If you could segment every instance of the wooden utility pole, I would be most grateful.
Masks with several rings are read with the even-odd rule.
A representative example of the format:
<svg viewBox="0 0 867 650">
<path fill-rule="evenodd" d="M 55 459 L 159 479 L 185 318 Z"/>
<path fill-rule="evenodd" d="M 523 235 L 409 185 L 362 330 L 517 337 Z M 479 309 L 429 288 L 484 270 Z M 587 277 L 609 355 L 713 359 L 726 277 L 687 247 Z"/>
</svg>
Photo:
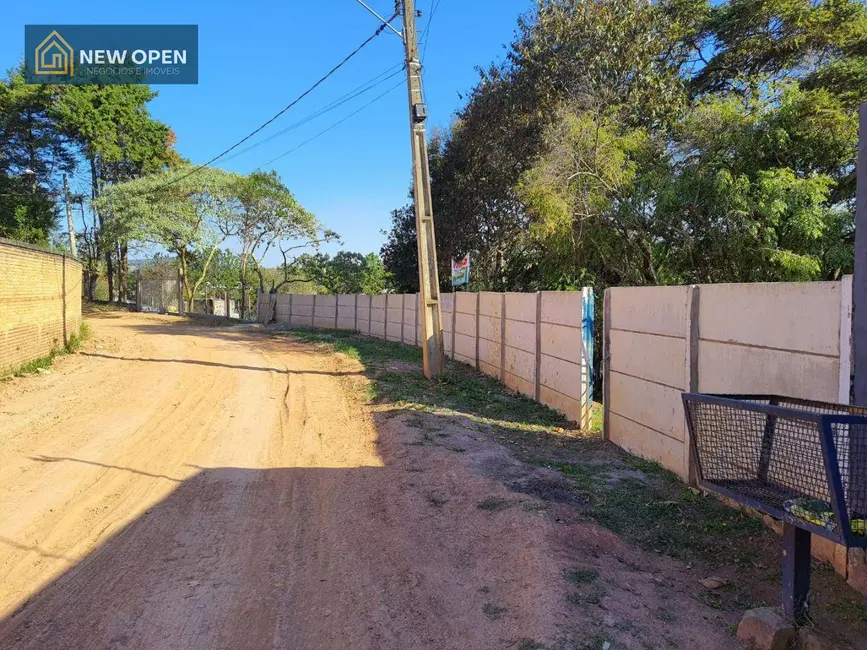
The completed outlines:
<svg viewBox="0 0 867 650">
<path fill-rule="evenodd" d="M 853 292 L 853 350 L 854 372 L 854 403 L 861 406 L 867 406 L 867 102 L 860 106 L 858 158 L 856 164 L 856 222 Z"/>
<path fill-rule="evenodd" d="M 74 229 L 72 212 L 69 195 L 69 189 L 67 175 L 63 174 L 63 180 L 64 196 L 69 238 L 70 250 L 73 258 L 77 258 L 77 249 Z"/>
<path fill-rule="evenodd" d="M 437 262 L 426 136 L 426 107 L 423 100 L 421 73 L 415 19 L 415 0 L 402 0 L 403 30 L 406 57 L 413 164 L 413 173 L 419 272 L 419 289 L 422 313 L 423 356 L 425 376 L 429 378 L 439 375 L 443 370 L 443 337 L 441 323 Z"/>
</svg>

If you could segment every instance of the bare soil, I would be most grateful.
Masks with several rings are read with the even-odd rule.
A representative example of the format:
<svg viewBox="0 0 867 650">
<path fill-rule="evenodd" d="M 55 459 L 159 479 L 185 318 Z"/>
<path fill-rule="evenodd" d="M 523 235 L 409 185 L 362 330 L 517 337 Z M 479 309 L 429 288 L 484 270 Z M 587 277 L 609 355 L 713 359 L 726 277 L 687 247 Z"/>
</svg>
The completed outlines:
<svg viewBox="0 0 867 650">
<path fill-rule="evenodd" d="M 362 396 L 367 379 L 359 362 L 286 337 L 276 339 L 250 328 L 202 326 L 165 317 L 103 311 L 88 318 L 94 335 L 78 354 L 58 360 L 50 372 L 0 382 L 0 648 L 290 649 L 487 649 L 600 648 L 612 638 L 618 648 L 739 648 L 725 614 L 696 598 L 697 571 L 677 560 L 637 549 L 581 515 L 581 505 L 555 472 L 523 465 L 504 447 L 460 420 L 373 406 Z"/>
</svg>

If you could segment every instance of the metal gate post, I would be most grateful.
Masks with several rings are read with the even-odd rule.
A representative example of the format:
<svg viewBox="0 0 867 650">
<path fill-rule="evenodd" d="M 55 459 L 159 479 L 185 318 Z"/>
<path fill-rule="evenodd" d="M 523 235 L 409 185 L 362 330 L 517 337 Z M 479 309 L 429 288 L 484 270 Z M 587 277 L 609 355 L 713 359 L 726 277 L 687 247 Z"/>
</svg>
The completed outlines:
<svg viewBox="0 0 867 650">
<path fill-rule="evenodd" d="M 183 273 L 179 268 L 177 278 L 177 285 L 178 307 L 178 315 L 183 317 L 184 313 L 184 306 L 183 277 Z"/>
<path fill-rule="evenodd" d="M 806 622 L 808 598 L 810 588 L 811 554 L 811 533 L 784 521 L 783 528 L 783 606 L 785 615 L 797 624 L 802 624 Z"/>
</svg>

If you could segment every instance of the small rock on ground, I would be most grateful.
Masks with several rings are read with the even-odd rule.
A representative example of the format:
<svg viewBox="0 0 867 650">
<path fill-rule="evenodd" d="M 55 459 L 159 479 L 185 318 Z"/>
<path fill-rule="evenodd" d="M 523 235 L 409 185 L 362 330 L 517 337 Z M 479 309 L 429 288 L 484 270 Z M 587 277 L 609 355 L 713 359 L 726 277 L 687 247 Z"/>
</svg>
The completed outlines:
<svg viewBox="0 0 867 650">
<path fill-rule="evenodd" d="M 750 610 L 745 613 L 738 627 L 737 634 L 738 639 L 752 643 L 757 650 L 785 650 L 798 632 L 794 626 L 777 608 L 765 607 Z"/>
</svg>

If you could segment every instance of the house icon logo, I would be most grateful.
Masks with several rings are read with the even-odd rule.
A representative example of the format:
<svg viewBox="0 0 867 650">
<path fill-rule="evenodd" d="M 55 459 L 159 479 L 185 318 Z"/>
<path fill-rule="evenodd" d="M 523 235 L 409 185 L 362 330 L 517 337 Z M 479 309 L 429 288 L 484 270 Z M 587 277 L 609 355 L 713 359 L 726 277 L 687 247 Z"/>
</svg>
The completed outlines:
<svg viewBox="0 0 867 650">
<path fill-rule="evenodd" d="M 35 48 L 35 57 L 34 74 L 39 75 L 65 75 L 72 76 L 74 72 L 74 50 L 60 35 L 55 29 Z"/>
</svg>

